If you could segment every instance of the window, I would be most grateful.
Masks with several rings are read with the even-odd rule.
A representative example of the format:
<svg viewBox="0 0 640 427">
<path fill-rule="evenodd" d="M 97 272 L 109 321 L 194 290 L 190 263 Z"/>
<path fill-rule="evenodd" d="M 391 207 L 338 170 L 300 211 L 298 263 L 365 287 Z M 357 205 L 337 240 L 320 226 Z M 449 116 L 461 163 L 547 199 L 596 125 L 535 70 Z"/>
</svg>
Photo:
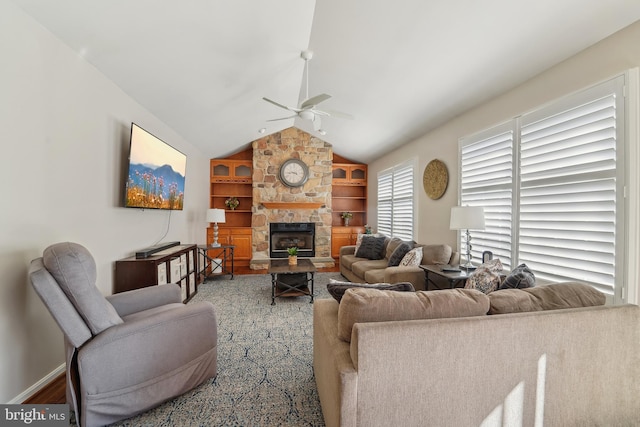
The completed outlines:
<svg viewBox="0 0 640 427">
<path fill-rule="evenodd" d="M 378 232 L 385 235 L 397 237 L 406 240 L 413 240 L 413 234 L 414 188 L 414 167 L 413 162 L 408 162 L 380 172 L 378 175 L 378 218 L 377 220 Z"/>
<path fill-rule="evenodd" d="M 619 299 L 615 283 L 622 264 L 624 188 L 624 76 L 614 79 L 546 106 L 488 130 L 460 141 L 460 204 L 485 207 L 485 231 L 473 231 L 474 256 L 477 260 L 483 250 L 490 250 L 500 258 L 506 269 L 525 262 L 539 278 L 555 281 L 576 280 L 589 282 L 599 290 Z"/>
</svg>

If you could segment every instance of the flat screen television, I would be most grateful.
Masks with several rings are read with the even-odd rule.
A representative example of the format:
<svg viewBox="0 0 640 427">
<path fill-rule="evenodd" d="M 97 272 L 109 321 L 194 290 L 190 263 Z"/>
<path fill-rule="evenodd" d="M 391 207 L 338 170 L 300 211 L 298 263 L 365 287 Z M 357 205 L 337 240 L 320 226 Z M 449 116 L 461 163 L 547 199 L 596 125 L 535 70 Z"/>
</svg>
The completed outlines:
<svg viewBox="0 0 640 427">
<path fill-rule="evenodd" d="M 132 122 L 131 127 L 128 173 L 125 190 L 125 207 L 151 209 L 183 210 L 186 167 L 186 155 Z"/>
</svg>

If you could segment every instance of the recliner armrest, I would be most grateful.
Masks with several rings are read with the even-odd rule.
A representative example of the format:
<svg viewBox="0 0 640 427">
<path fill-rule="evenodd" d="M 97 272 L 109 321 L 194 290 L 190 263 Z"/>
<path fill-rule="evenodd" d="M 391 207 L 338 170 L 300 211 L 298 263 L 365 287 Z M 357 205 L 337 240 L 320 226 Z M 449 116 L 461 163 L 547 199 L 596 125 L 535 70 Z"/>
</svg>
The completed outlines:
<svg viewBox="0 0 640 427">
<path fill-rule="evenodd" d="M 166 284 L 168 285 L 152 286 L 115 294 L 106 297 L 108 301 L 112 304 L 119 316 L 124 316 L 163 305 L 173 303 L 181 303 L 181 293 L 180 286 L 176 284 Z"/>
</svg>

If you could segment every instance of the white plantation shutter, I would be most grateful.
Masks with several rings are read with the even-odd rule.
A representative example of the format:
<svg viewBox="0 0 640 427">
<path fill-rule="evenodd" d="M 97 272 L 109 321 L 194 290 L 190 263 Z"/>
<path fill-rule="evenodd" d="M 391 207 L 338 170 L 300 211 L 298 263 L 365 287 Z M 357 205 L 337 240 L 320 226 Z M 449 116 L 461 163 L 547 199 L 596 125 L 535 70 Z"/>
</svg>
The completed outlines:
<svg viewBox="0 0 640 427">
<path fill-rule="evenodd" d="M 523 262 L 540 278 L 555 281 L 577 280 L 587 282 L 621 302 L 624 229 L 624 165 L 623 158 L 624 136 L 624 75 L 568 97 L 479 134 L 460 140 L 460 205 L 485 207 L 486 231 L 472 231 L 473 256 L 477 262 L 483 250 L 491 250 L 508 270 Z"/>
<path fill-rule="evenodd" d="M 414 167 L 412 162 L 402 164 L 390 169 L 380 172 L 378 176 L 378 232 L 386 235 L 400 238 L 404 240 L 413 240 L 414 180 Z"/>
<path fill-rule="evenodd" d="M 512 123 L 507 123 L 477 135 L 462 140 L 460 147 L 461 174 L 460 187 L 460 206 L 483 206 L 485 213 L 485 230 L 472 230 L 472 256 L 475 261 L 479 261 L 483 252 L 489 250 L 500 260 L 505 268 L 510 268 L 512 255 L 512 208 L 513 178 L 513 155 L 514 133 Z M 464 233 L 460 233 L 460 248 L 466 248 L 463 238 Z"/>
<path fill-rule="evenodd" d="M 378 232 L 387 236 L 391 235 L 392 219 L 393 193 L 393 174 L 391 169 L 379 173 L 378 178 L 378 217 L 377 222 Z"/>
<path fill-rule="evenodd" d="M 616 233 L 618 202 L 617 161 L 618 129 L 617 120 L 621 90 L 617 93 L 615 86 L 602 85 L 571 98 L 561 105 L 554 105 L 522 117 L 519 244 L 519 259 L 526 264 L 540 277 L 557 281 L 566 280 L 578 280 L 590 282 L 600 290 L 613 295 L 616 276 Z"/>
</svg>

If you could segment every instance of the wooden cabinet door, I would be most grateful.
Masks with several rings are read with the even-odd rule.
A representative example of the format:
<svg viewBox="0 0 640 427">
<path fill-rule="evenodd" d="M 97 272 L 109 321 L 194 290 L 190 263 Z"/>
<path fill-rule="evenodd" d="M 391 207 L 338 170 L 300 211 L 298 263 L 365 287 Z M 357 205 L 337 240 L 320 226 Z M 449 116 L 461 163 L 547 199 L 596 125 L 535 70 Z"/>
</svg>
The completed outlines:
<svg viewBox="0 0 640 427">
<path fill-rule="evenodd" d="M 219 243 L 229 245 L 234 245 L 234 260 L 251 260 L 252 256 L 252 230 L 249 228 L 219 228 L 219 234 L 218 239 Z"/>
<path fill-rule="evenodd" d="M 340 252 L 341 247 L 355 244 L 355 240 L 353 237 L 352 231 L 350 227 L 332 227 L 331 239 L 331 256 L 334 258 L 339 258 Z"/>
</svg>

